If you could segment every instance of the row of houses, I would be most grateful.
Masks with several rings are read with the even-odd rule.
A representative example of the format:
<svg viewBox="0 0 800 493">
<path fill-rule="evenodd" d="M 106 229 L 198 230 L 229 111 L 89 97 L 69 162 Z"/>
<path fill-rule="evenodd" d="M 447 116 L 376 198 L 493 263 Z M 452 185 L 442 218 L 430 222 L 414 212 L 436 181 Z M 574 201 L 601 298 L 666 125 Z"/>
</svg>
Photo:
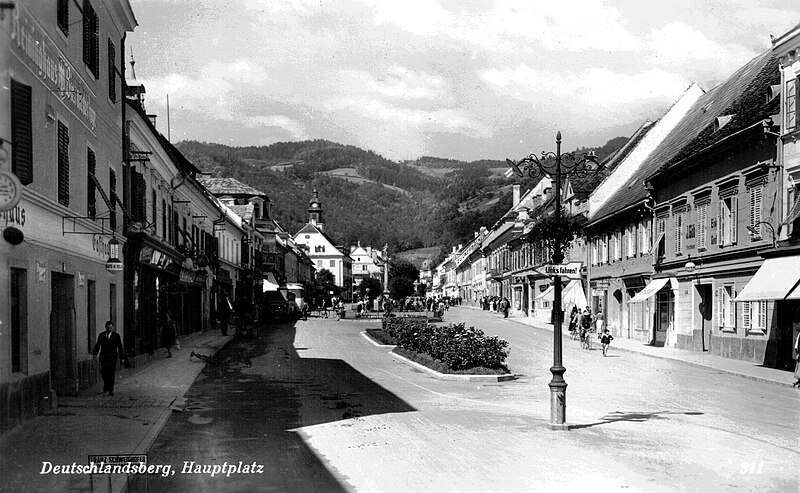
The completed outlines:
<svg viewBox="0 0 800 493">
<path fill-rule="evenodd" d="M 157 130 L 155 116 L 146 112 L 144 86 L 136 80 L 133 61 L 128 71 L 124 59 L 126 34 L 138 25 L 128 0 L 62 0 L 47 2 L 21 0 L 0 5 L 0 78 L 0 184 L 0 325 L 0 433 L 29 418 L 53 409 L 59 395 L 72 394 L 91 385 L 99 377 L 90 352 L 106 320 L 114 321 L 132 364 L 141 364 L 156 352 L 160 322 L 167 311 L 173 314 L 179 335 L 207 330 L 224 306 L 257 304 L 265 289 L 300 292 L 313 281 L 316 265 L 305 247 L 275 221 L 268 195 L 232 179 L 207 177 Z M 320 207 L 311 199 L 310 214 Z"/>
<path fill-rule="evenodd" d="M 800 29 L 799 25 L 773 41 L 772 48 L 747 63 L 717 87 L 706 90 L 693 83 L 658 120 L 645 122 L 621 149 L 605 159 L 596 173 L 567 179 L 560 197 L 568 214 L 584 222 L 586 232 L 566 247 L 565 262 L 582 262 L 583 278 L 564 284 L 563 307 L 591 307 L 616 337 L 635 339 L 647 344 L 700 351 L 784 369 L 793 367 L 792 346 L 800 331 L 800 152 L 797 114 L 800 68 Z M 491 228 L 482 228 L 466 246 L 458 245 L 436 270 L 434 289 L 437 294 L 460 297 L 473 303 L 486 296 L 508 297 L 514 314 L 551 321 L 552 279 L 539 272 L 551 259 L 551 247 L 537 227 L 554 210 L 553 185 L 546 177 L 522 196 L 515 186 L 512 209 Z"/>
</svg>

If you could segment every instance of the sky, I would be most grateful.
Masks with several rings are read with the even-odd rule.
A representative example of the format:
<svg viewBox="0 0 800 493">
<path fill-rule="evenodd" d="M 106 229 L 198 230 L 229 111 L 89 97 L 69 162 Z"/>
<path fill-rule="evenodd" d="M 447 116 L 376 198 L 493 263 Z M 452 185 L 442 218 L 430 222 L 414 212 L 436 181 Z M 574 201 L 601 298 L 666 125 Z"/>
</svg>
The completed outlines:
<svg viewBox="0 0 800 493">
<path fill-rule="evenodd" d="M 771 48 L 770 35 L 780 36 L 800 22 L 800 3 L 796 0 L 548 0 L 130 0 L 139 26 L 127 36 L 126 58 L 134 57 L 136 78 L 146 86 L 146 111 L 157 114 L 159 130 L 173 141 L 194 140 L 240 146 L 318 139 L 366 148 L 394 161 L 430 156 L 465 160 L 518 158 L 555 149 L 555 133 L 563 132 L 562 150 L 604 145 L 611 138 L 631 135 L 646 119 L 657 120 L 694 81 L 709 90 L 757 55 Z M 167 130 L 167 98 L 170 110 Z"/>
</svg>

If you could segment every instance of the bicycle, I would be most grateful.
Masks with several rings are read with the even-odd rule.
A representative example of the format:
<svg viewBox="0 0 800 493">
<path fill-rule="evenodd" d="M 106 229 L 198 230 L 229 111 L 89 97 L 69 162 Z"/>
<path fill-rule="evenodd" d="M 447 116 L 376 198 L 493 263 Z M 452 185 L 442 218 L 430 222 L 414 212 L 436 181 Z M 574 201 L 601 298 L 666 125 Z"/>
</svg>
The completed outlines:
<svg viewBox="0 0 800 493">
<path fill-rule="evenodd" d="M 580 340 L 581 348 L 584 349 L 591 350 L 591 335 L 595 330 L 582 330 L 580 335 L 581 341 Z"/>
</svg>

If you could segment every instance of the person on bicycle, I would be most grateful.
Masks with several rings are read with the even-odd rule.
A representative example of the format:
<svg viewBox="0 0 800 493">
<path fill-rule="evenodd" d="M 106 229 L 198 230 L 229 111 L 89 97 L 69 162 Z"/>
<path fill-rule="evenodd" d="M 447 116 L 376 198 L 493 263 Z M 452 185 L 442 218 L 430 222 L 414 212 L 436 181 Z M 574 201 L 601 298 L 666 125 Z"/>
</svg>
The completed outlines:
<svg viewBox="0 0 800 493">
<path fill-rule="evenodd" d="M 581 317 L 580 326 L 580 335 L 581 347 L 589 349 L 589 333 L 592 328 L 593 322 L 593 318 L 589 309 L 587 306 Z"/>
</svg>

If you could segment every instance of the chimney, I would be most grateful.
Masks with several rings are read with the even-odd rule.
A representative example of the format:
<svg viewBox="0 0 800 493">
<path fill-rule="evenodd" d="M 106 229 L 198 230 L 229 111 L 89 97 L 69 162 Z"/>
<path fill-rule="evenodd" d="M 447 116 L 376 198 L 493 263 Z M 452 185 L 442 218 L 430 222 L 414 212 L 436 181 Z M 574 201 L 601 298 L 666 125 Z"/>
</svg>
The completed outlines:
<svg viewBox="0 0 800 493">
<path fill-rule="evenodd" d="M 463 244 L 458 244 L 458 248 L 459 252 L 463 247 Z"/>
<path fill-rule="evenodd" d="M 512 187 L 512 198 L 513 196 L 512 206 L 517 206 L 520 201 L 520 185 L 515 183 Z"/>
<path fill-rule="evenodd" d="M 452 252 L 450 253 L 456 253 L 457 249 L 457 247 L 455 246 L 452 247 Z"/>
</svg>

